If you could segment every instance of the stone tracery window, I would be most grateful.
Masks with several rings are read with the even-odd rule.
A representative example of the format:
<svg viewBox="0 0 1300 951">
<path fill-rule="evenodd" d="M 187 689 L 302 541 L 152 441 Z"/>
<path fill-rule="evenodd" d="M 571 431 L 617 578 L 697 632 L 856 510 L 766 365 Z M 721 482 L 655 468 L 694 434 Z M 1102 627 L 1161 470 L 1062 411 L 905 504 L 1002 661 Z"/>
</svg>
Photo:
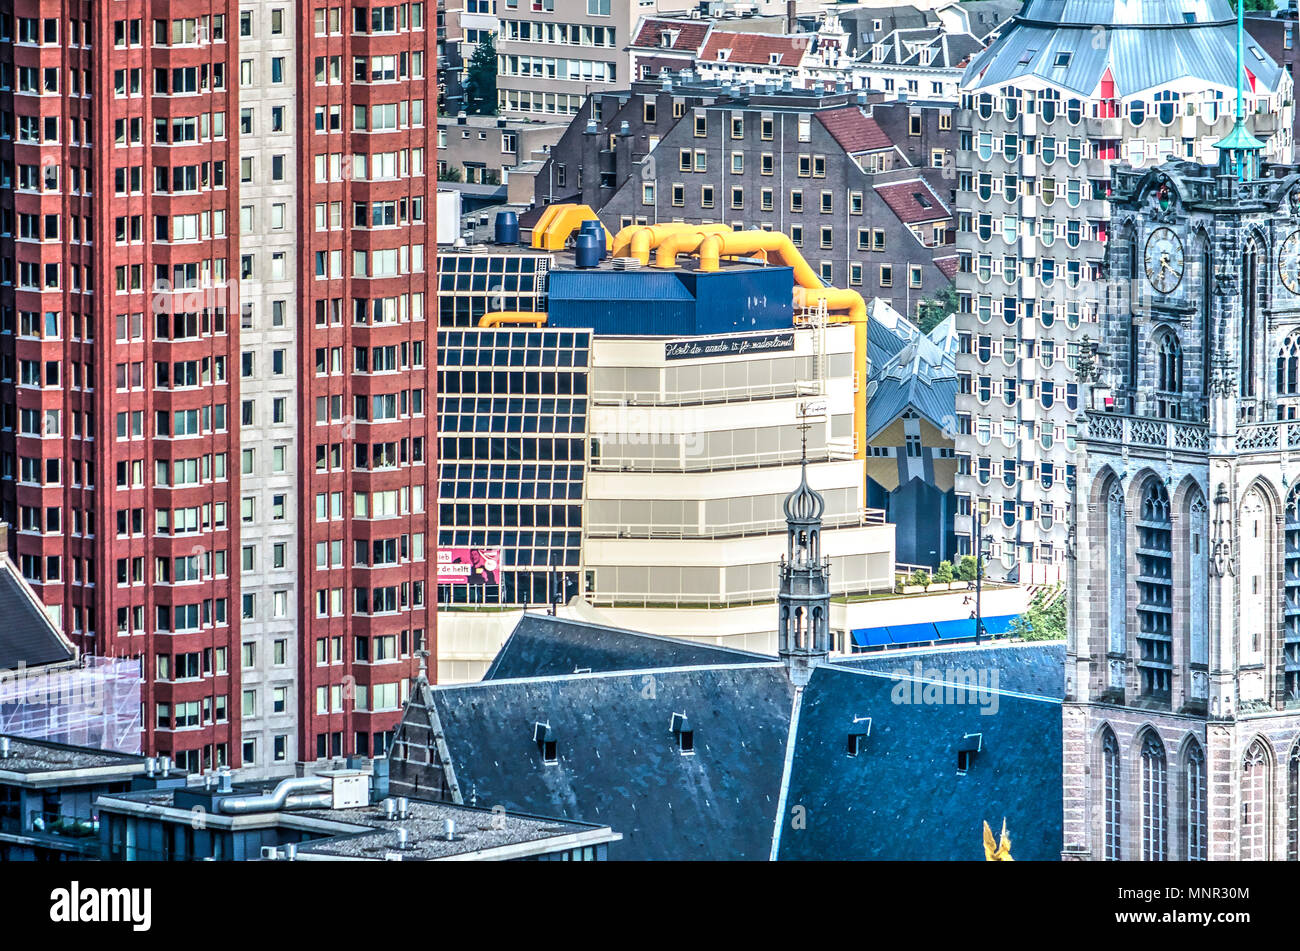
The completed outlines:
<svg viewBox="0 0 1300 951">
<path fill-rule="evenodd" d="M 1141 773 L 1140 777 L 1142 857 L 1143 861 L 1164 861 L 1167 857 L 1167 761 L 1163 745 L 1154 731 L 1148 730 L 1144 735 L 1141 747 L 1140 760 Z"/>
</svg>

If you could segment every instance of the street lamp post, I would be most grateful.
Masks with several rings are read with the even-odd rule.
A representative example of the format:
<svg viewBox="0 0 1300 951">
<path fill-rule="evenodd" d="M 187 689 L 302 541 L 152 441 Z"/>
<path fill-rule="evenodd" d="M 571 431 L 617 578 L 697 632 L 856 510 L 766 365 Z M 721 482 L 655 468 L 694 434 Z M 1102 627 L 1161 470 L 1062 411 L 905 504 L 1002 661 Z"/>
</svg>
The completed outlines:
<svg viewBox="0 0 1300 951">
<path fill-rule="evenodd" d="M 981 511 L 977 502 L 976 512 L 974 517 L 975 527 L 975 539 L 977 566 L 976 574 L 975 635 L 977 647 L 981 644 L 984 631 L 984 626 L 982 620 L 982 605 L 981 601 L 984 548 L 985 539 L 982 529 L 988 517 L 987 512 Z"/>
</svg>

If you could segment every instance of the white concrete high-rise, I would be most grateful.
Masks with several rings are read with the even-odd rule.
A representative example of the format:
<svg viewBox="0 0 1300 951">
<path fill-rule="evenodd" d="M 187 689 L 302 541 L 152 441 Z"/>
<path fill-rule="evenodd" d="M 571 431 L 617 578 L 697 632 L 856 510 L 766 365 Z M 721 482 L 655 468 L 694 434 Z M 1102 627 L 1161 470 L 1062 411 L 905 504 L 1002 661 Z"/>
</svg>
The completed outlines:
<svg viewBox="0 0 1300 951">
<path fill-rule="evenodd" d="M 1236 91 L 1236 22 L 1227 0 L 1190 0 L 1179 5 L 1142 0 L 1030 0 L 994 43 L 972 61 L 963 78 L 957 157 L 959 391 L 956 408 L 958 469 L 956 530 L 962 551 L 973 552 L 973 512 L 987 512 L 989 575 L 1039 583 L 1063 578 L 1068 526 L 1069 486 L 1075 475 L 1078 358 L 1085 341 L 1097 341 L 1097 318 L 1109 291 L 1102 264 L 1110 233 L 1111 167 L 1121 162 L 1144 168 L 1168 159 L 1215 161 L 1214 145 L 1231 129 Z M 1293 80 L 1247 37 L 1245 53 L 1246 123 L 1266 144 L 1265 159 L 1286 160 L 1291 154 Z"/>
</svg>

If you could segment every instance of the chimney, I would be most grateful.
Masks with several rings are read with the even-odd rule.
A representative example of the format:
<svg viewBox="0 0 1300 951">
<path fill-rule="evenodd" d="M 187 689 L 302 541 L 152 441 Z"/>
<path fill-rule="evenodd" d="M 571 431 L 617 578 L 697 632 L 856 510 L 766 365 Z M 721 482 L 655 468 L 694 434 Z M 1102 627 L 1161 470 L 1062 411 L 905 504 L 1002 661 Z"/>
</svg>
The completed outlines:
<svg viewBox="0 0 1300 951">
<path fill-rule="evenodd" d="M 9 548 L 8 541 L 9 527 L 8 522 L 0 521 L 0 560 L 7 560 L 9 556 Z"/>
<path fill-rule="evenodd" d="M 787 0 L 786 33 L 793 34 L 797 32 L 797 0 Z"/>
<path fill-rule="evenodd" d="M 9 759 L 11 754 L 10 743 L 10 738 L 6 736 L 0 736 L 0 759 Z"/>
</svg>

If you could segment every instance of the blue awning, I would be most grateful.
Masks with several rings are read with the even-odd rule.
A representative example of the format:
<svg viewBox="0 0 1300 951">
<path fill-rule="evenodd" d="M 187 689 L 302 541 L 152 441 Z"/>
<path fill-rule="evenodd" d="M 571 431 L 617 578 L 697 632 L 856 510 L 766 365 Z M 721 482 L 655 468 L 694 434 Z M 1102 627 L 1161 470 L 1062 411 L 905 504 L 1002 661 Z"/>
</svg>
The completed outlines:
<svg viewBox="0 0 1300 951">
<path fill-rule="evenodd" d="M 932 641 L 937 639 L 934 623 L 927 622 L 922 624 L 890 625 L 889 630 L 893 644 L 899 644 Z"/>
<path fill-rule="evenodd" d="M 891 643 L 887 627 L 856 629 L 852 631 L 852 637 L 855 645 L 861 647 L 876 647 L 885 646 Z"/>
<path fill-rule="evenodd" d="M 898 645 L 924 643 L 940 640 L 975 639 L 975 621 L 973 617 L 950 620 L 855 629 L 851 632 L 854 645 L 860 648 L 884 647 Z M 989 637 L 1007 635 L 1018 615 L 1001 615 L 983 617 L 985 634 Z"/>
<path fill-rule="evenodd" d="M 934 625 L 941 639 L 956 639 L 974 637 L 975 629 L 975 623 L 973 618 L 939 621 Z"/>
<path fill-rule="evenodd" d="M 986 632 L 990 635 L 1001 635 L 1006 634 L 1010 631 L 1012 624 L 1019 616 L 1017 615 L 1000 615 L 1002 616 L 985 617 L 983 620 Z"/>
</svg>

